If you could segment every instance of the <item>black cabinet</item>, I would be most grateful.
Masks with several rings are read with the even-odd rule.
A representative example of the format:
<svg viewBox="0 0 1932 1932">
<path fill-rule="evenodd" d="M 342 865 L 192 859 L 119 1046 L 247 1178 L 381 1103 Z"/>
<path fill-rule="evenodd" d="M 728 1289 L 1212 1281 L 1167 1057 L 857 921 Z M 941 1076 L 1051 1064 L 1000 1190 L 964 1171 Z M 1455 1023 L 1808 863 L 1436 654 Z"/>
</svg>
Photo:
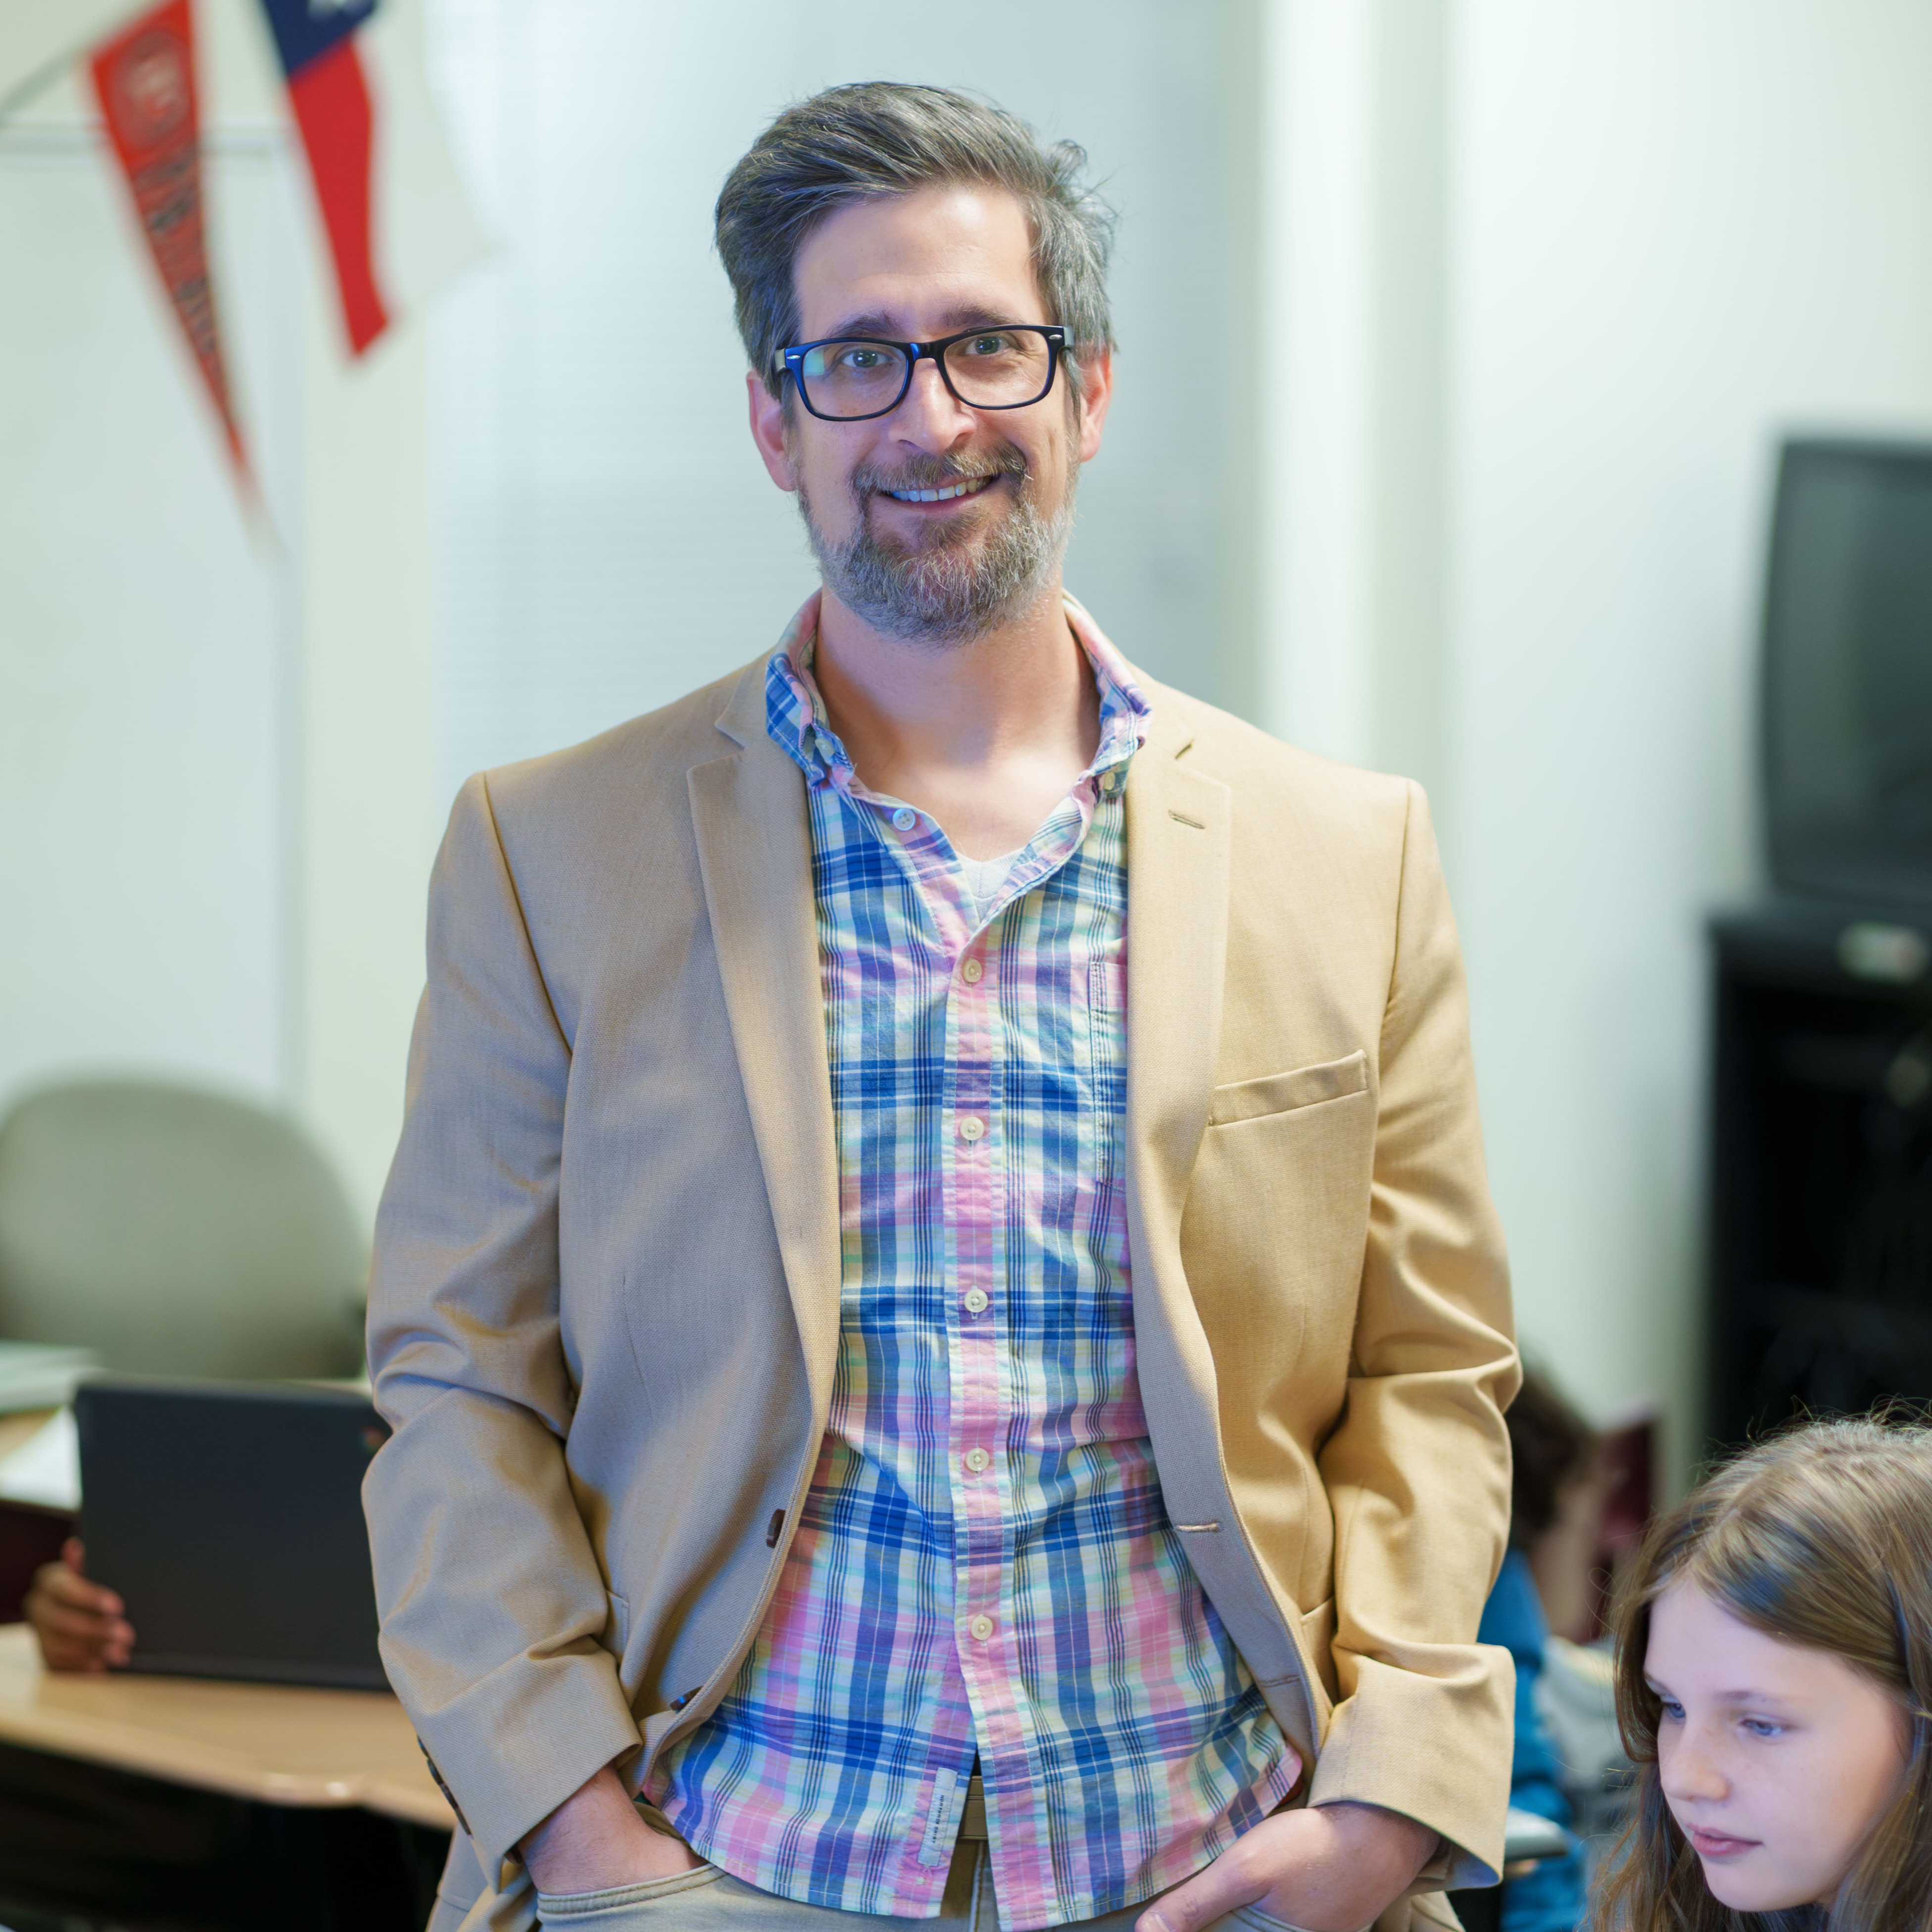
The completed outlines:
<svg viewBox="0 0 1932 1932">
<path fill-rule="evenodd" d="M 1714 1054 L 1709 1217 L 1708 1435 L 1728 1445 L 1798 1412 L 1857 1412 L 1888 1396 L 1932 1401 L 1932 936 L 1924 916 L 1790 899 L 1713 920 Z"/>
</svg>

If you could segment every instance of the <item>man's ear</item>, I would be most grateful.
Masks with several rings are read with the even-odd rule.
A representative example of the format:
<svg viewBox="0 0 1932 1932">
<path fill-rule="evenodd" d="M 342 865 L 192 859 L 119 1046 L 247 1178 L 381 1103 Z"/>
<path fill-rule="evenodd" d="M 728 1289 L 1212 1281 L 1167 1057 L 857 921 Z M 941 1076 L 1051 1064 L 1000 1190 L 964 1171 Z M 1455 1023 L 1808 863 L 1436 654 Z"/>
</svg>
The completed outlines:
<svg viewBox="0 0 1932 1932">
<path fill-rule="evenodd" d="M 782 490 L 794 493 L 798 485 L 789 450 L 783 396 L 774 398 L 756 371 L 747 371 L 746 381 L 750 428 L 754 443 L 774 483 Z"/>
<path fill-rule="evenodd" d="M 1100 448 L 1104 424 L 1112 398 L 1112 349 L 1105 346 L 1079 359 L 1082 381 L 1082 398 L 1078 428 L 1080 461 L 1091 461 Z"/>
</svg>

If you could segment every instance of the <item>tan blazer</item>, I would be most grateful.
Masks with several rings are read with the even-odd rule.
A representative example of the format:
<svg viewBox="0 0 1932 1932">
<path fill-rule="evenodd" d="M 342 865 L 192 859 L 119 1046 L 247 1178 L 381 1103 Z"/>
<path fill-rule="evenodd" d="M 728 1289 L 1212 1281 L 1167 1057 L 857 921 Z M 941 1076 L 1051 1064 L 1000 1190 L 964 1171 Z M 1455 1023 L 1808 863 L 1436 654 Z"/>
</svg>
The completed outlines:
<svg viewBox="0 0 1932 1932">
<path fill-rule="evenodd" d="M 502 1863 L 521 1834 L 611 1760 L 634 1780 L 711 1709 L 734 1678 L 774 1589 L 825 1426 L 839 1318 L 838 1191 L 802 774 L 765 735 L 764 662 L 571 751 L 472 778 L 458 800 L 430 886 L 428 980 L 412 1048 L 406 1126 L 380 1215 L 369 1329 L 378 1404 L 395 1428 L 365 1484 L 387 1670 L 464 1818 L 446 1888 L 446 1912 L 517 1873 Z M 1474 1641 L 1508 1516 L 1509 1460 L 1501 1412 L 1516 1385 L 1504 1252 L 1484 1180 L 1460 956 L 1423 796 L 1413 784 L 1331 765 L 1145 680 L 1154 717 L 1129 778 L 1128 1204 L 1140 1384 L 1168 1508 L 1202 1582 L 1281 1725 L 1314 1767 L 1310 1796 L 1388 1805 L 1445 1835 L 1435 1884 L 1478 1882 L 1499 1867 L 1512 1746 L 1510 1660 Z"/>
</svg>

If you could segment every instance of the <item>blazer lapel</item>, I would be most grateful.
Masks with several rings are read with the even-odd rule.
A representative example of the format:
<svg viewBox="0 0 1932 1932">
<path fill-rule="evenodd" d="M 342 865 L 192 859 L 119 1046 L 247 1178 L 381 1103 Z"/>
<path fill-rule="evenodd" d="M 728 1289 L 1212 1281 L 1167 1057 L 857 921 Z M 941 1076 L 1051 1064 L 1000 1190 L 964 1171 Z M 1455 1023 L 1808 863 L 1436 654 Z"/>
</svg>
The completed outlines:
<svg viewBox="0 0 1932 1932">
<path fill-rule="evenodd" d="M 1128 1212 L 1137 1361 L 1141 1393 L 1170 1519 L 1184 1534 L 1190 1557 L 1222 1611 L 1228 1545 L 1238 1540 L 1223 1472 L 1216 1366 L 1184 1269 L 1180 1236 L 1182 1212 L 1208 1119 L 1216 1065 L 1226 952 L 1232 799 L 1228 788 L 1182 760 L 1190 740 L 1184 699 L 1165 691 L 1156 700 L 1149 739 L 1131 764 L 1126 790 L 1128 854 L 1127 1071 Z"/>
<path fill-rule="evenodd" d="M 803 1350 L 815 1415 L 823 1425 L 836 1359 L 842 1262 L 837 1156 L 812 894 L 809 824 L 802 774 L 766 734 L 763 707 L 764 663 L 760 660 L 741 676 L 718 726 L 741 748 L 689 771 L 688 788 L 705 895 L 730 1026 Z"/>
<path fill-rule="evenodd" d="M 1207 1120 L 1216 1064 L 1226 950 L 1232 799 L 1226 785 L 1189 766 L 1182 756 L 1191 740 L 1183 699 L 1163 691 L 1154 706 L 1149 739 L 1131 764 L 1126 790 L 1128 852 L 1128 1070 L 1129 1210 L 1144 1396 L 1155 1433 L 1168 1439 L 1160 1455 L 1164 1486 L 1192 1487 L 1189 1472 L 1220 1473 L 1213 1364 L 1180 1266 L 1180 1213 Z M 1216 1493 L 1169 1494 L 1177 1521 L 1220 1515 Z M 1202 1438 L 1203 1420 L 1216 1440 Z"/>
<path fill-rule="evenodd" d="M 1216 1366 L 1184 1270 L 1180 1238 L 1182 1211 L 1207 1124 L 1218 1062 L 1229 907 L 1232 797 L 1228 786 L 1187 765 L 1190 700 L 1156 686 L 1150 738 L 1130 766 L 1128 783 L 1128 1211 L 1140 1389 L 1170 1521 L 1181 1534 L 1192 1565 L 1287 1735 L 1311 1761 L 1320 1732 L 1320 1715 L 1295 1643 L 1235 1511 L 1224 1472 Z"/>
<path fill-rule="evenodd" d="M 1128 828 L 1129 1104 L 1145 1209 L 1177 1234 L 1179 1206 L 1205 1125 L 1216 1067 L 1226 964 L 1231 801 L 1227 786 L 1188 766 L 1180 757 L 1190 742 L 1169 706 L 1130 767 L 1126 794 Z"/>
</svg>

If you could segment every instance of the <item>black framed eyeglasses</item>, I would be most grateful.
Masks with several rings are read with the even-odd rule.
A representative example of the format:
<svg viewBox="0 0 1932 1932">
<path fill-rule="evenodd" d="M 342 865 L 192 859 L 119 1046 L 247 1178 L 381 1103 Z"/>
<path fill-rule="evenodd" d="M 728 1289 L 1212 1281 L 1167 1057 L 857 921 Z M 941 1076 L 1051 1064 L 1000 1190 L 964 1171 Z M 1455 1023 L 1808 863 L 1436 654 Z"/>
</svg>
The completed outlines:
<svg viewBox="0 0 1932 1932">
<path fill-rule="evenodd" d="M 784 371 L 790 374 L 808 411 L 824 420 L 856 421 L 887 415 L 904 398 L 919 360 L 932 359 L 953 398 L 968 408 L 1000 410 L 1028 406 L 1043 399 L 1051 390 L 1066 338 L 1060 326 L 1002 325 L 965 330 L 933 342 L 920 343 L 848 337 L 832 338 L 782 349 L 777 352 Z"/>
</svg>

